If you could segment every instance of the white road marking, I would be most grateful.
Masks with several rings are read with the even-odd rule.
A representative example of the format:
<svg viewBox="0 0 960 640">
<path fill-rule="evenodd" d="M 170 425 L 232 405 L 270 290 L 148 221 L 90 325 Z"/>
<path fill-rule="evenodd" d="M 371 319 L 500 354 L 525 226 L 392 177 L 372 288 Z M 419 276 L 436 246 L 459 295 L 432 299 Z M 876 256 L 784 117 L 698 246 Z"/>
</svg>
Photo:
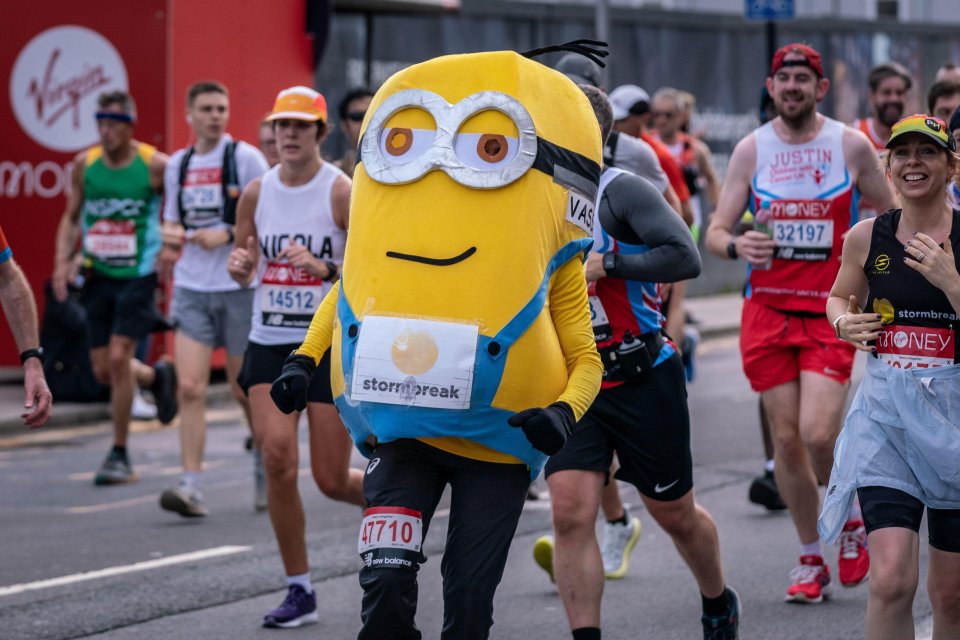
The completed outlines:
<svg viewBox="0 0 960 640">
<path fill-rule="evenodd" d="M 214 548 L 125 565 L 118 566 L 49 579 L 3 587 L 0 587 L 0 597 L 22 593 L 26 591 L 38 590 L 124 574 L 138 572 L 178 564 L 191 562 L 249 551 L 251 546 L 223 546 Z"/>
</svg>

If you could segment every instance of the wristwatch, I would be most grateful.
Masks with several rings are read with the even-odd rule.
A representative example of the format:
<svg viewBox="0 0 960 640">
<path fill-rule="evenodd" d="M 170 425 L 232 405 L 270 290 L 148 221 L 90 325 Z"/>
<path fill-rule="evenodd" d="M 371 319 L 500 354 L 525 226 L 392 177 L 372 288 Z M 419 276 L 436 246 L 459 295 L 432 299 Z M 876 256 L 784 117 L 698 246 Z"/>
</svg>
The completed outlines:
<svg viewBox="0 0 960 640">
<path fill-rule="evenodd" d="M 618 253 L 611 251 L 603 254 L 602 267 L 608 276 L 615 276 L 619 269 L 620 265 L 620 257 Z"/>
<path fill-rule="evenodd" d="M 28 349 L 20 353 L 19 356 L 22 365 L 25 363 L 27 359 L 32 358 L 36 358 L 40 360 L 41 364 L 45 363 L 44 362 L 45 356 L 44 351 L 42 347 L 36 347 L 38 348 Z"/>
<path fill-rule="evenodd" d="M 330 282 L 334 281 L 339 273 L 339 267 L 334 261 L 326 260 L 325 265 L 328 270 L 328 274 L 323 280 Z"/>
<path fill-rule="evenodd" d="M 739 256 L 738 255 L 736 246 L 735 242 L 732 238 L 728 243 L 726 247 L 726 252 L 729 259 L 733 260 L 737 260 Z"/>
</svg>

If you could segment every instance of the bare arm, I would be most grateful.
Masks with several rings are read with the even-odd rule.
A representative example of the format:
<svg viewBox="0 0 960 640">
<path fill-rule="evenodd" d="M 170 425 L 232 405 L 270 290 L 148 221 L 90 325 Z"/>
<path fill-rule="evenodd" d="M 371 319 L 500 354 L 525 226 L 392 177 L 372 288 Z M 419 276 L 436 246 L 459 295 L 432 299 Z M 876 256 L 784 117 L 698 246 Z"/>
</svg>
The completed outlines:
<svg viewBox="0 0 960 640">
<path fill-rule="evenodd" d="M 12 258 L 0 263 L 0 302 L 19 351 L 37 348 L 40 344 L 39 340 L 36 304 L 30 287 L 22 271 Z M 24 364 L 25 409 L 29 412 L 22 415 L 25 424 L 33 428 L 42 426 L 47 420 L 51 411 L 52 397 L 45 380 L 41 362 L 36 358 L 28 358 Z"/>
<path fill-rule="evenodd" d="M 695 140 L 694 147 L 698 167 L 707 184 L 706 196 L 711 205 L 715 205 L 719 202 L 720 188 L 720 182 L 712 160 L 712 156 L 708 146 L 703 142 L 699 140 Z"/>
<path fill-rule="evenodd" d="M 755 136 L 751 134 L 742 140 L 735 148 L 729 163 L 726 177 L 721 189 L 716 209 L 711 216 L 705 239 L 708 250 L 722 258 L 728 258 L 727 245 L 732 239 L 735 243 L 737 254 L 754 264 L 764 264 L 773 255 L 774 241 L 764 233 L 749 231 L 735 238 L 732 233 L 733 228 L 743 215 L 744 207 L 750 195 L 750 184 L 756 161 L 756 147 Z"/>
<path fill-rule="evenodd" d="M 258 177 L 250 183 L 243 191 L 237 205 L 237 216 L 235 228 L 235 244 L 228 261 L 228 271 L 233 279 L 244 287 L 249 287 L 253 279 L 259 258 L 259 251 L 257 247 L 257 232 L 254 219 L 259 195 L 261 181 Z"/>
<path fill-rule="evenodd" d="M 861 313 L 860 304 L 866 301 L 868 294 L 868 283 L 863 267 L 868 255 L 874 220 L 870 219 L 859 223 L 846 235 L 842 252 L 841 266 L 826 305 L 827 318 L 832 324 L 840 318 L 837 328 L 840 339 L 846 340 L 860 350 L 873 351 L 873 347 L 867 345 L 868 340 L 875 340 L 882 325 L 880 313 Z"/>
<path fill-rule="evenodd" d="M 349 226 L 349 207 L 352 184 L 351 180 L 345 176 L 337 179 L 333 186 L 331 199 L 332 209 L 332 216 L 339 229 L 347 230 Z"/>
<path fill-rule="evenodd" d="M 151 187 L 162 195 L 164 191 L 164 174 L 169 158 L 166 154 L 157 151 L 152 158 L 149 170 Z"/>
<path fill-rule="evenodd" d="M 66 206 L 58 226 L 56 237 L 52 285 L 54 295 L 58 301 L 64 301 L 67 296 L 67 282 L 71 267 L 71 263 L 80 235 L 80 228 L 79 219 L 84 196 L 83 189 L 84 185 L 83 179 L 85 160 L 85 153 L 79 153 L 74 159 L 71 174 L 71 191 L 67 197 Z"/>
<path fill-rule="evenodd" d="M 845 155 L 855 173 L 854 177 L 858 189 L 869 202 L 873 203 L 879 213 L 897 206 L 896 199 L 878 159 L 874 148 L 866 136 L 858 130 L 847 127 L 844 131 L 843 146 Z"/>
</svg>

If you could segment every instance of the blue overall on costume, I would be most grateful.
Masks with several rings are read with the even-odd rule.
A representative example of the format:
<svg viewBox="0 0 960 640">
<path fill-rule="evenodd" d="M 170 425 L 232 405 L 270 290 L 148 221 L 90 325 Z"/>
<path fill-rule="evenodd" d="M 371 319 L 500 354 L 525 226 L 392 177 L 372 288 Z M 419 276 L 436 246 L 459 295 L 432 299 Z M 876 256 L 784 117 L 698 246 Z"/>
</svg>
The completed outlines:
<svg viewBox="0 0 960 640">
<path fill-rule="evenodd" d="M 523 461 L 530 469 L 532 479 L 538 475 L 548 456 L 532 448 L 521 429 L 509 426 L 506 421 L 515 412 L 491 406 L 500 384 L 509 350 L 539 316 L 546 302 L 549 282 L 554 272 L 578 254 L 584 254 L 593 242 L 590 238 L 572 241 L 559 250 L 549 262 L 539 288 L 526 305 L 493 337 L 479 336 L 476 352 L 470 409 L 456 410 L 406 406 L 364 401 L 353 401 L 350 397 L 354 362 L 362 321 L 358 320 L 345 296 L 342 282 L 337 307 L 341 336 L 341 361 L 345 382 L 345 392 L 333 399 L 358 450 L 367 458 L 372 454 L 371 435 L 380 443 L 400 439 L 457 436 L 514 456 Z"/>
</svg>

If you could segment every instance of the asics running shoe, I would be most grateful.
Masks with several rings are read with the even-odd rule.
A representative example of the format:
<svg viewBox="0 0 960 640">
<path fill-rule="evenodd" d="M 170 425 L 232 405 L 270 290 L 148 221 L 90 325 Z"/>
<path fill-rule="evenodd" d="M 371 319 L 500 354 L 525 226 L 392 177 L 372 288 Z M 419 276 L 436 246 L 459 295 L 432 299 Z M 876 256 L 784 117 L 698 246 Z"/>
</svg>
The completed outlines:
<svg viewBox="0 0 960 640">
<path fill-rule="evenodd" d="M 785 598 L 786 602 L 805 603 L 820 603 L 831 594 L 829 569 L 823 562 L 823 558 L 818 555 L 803 555 L 800 559 L 800 564 L 791 571 L 790 576 L 792 583 L 789 587 Z"/>
<path fill-rule="evenodd" d="M 866 545 L 866 535 L 862 520 L 847 521 L 839 538 L 840 551 L 838 561 L 838 572 L 841 585 L 848 587 L 853 587 L 866 580 L 869 572 L 870 560 Z"/>
</svg>

